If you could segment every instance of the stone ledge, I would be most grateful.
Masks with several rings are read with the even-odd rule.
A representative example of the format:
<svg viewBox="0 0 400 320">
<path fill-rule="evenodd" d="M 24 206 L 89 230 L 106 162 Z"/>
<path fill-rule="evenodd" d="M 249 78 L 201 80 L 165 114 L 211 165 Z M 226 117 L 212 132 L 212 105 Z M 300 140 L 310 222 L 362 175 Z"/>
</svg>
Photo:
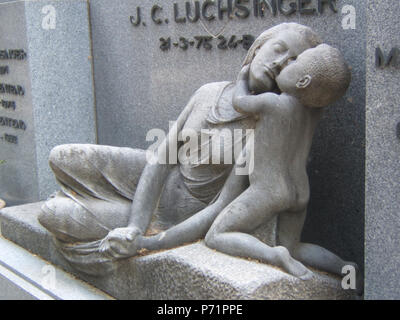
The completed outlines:
<svg viewBox="0 0 400 320">
<path fill-rule="evenodd" d="M 229 256 L 209 249 L 202 242 L 144 256 L 131 258 L 119 262 L 115 271 L 106 277 L 95 277 L 82 274 L 73 270 L 63 258 L 58 254 L 53 245 L 49 234 L 37 221 L 41 202 L 20 206 L 7 208 L 0 211 L 1 227 L 3 236 L 21 246 L 82 279 L 118 299 L 295 299 L 353 299 L 353 292 L 342 290 L 339 278 L 315 271 L 315 275 L 311 280 L 303 281 L 291 276 L 280 270 L 265 264 Z"/>
<path fill-rule="evenodd" d="M 0 236 L 0 300 L 30 300 L 34 299 L 45 300 L 109 300 L 113 298 L 108 295 L 67 273 L 59 268 L 51 266 L 47 261 L 43 260 L 24 249 Z"/>
</svg>

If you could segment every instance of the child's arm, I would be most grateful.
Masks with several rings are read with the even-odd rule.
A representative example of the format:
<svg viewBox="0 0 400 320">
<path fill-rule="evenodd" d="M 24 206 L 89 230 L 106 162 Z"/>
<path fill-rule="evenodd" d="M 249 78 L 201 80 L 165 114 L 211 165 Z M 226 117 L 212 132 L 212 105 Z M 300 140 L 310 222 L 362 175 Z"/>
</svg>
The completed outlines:
<svg viewBox="0 0 400 320">
<path fill-rule="evenodd" d="M 248 114 L 256 114 L 265 111 L 263 112 L 276 108 L 278 105 L 279 99 L 279 95 L 274 93 L 267 92 L 262 94 L 256 95 L 251 95 L 248 88 L 248 80 L 249 64 L 243 68 L 239 74 L 232 102 L 235 110 L 241 113 Z"/>
</svg>

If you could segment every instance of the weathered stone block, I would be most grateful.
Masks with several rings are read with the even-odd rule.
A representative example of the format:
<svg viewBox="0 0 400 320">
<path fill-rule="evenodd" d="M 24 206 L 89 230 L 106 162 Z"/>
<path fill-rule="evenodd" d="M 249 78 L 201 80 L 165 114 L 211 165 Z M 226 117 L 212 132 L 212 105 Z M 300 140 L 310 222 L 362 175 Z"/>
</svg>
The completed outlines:
<svg viewBox="0 0 400 320">
<path fill-rule="evenodd" d="M 6 238 L 16 243 L 34 253 L 74 274 L 118 299 L 350 299 L 354 298 L 354 293 L 341 289 L 341 279 L 334 276 L 316 271 L 312 280 L 303 281 L 291 276 L 277 268 L 257 262 L 233 257 L 215 251 L 208 248 L 201 242 L 174 249 L 128 259 L 118 262 L 115 271 L 106 277 L 93 277 L 74 271 L 56 251 L 47 232 L 37 221 L 41 203 L 27 205 L 3 209 L 0 213 L 2 234 Z"/>
<path fill-rule="evenodd" d="M 54 146 L 65 143 L 96 143 L 96 127 L 90 33 L 87 1 L 82 0 L 64 1 L 39 1 L 19 1 L 0 4 L 0 160 L 7 161 L 0 166 L 0 196 L 10 205 L 32 202 L 45 199 L 58 188 L 48 165 L 49 152 Z"/>
</svg>

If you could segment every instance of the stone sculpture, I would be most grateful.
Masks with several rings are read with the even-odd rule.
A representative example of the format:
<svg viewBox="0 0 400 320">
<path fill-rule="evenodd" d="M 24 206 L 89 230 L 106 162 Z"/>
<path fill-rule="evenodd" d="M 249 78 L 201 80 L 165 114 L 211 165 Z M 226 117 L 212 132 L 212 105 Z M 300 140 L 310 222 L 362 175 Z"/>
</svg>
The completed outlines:
<svg viewBox="0 0 400 320">
<path fill-rule="evenodd" d="M 291 254 L 301 262 L 340 274 L 343 265 L 340 261 L 335 271 L 334 264 L 327 264 L 325 259 L 329 256 L 335 257 L 324 249 L 315 245 L 300 243 L 300 237 L 310 194 L 306 169 L 306 164 L 315 128 L 322 113 L 321 107 L 328 105 L 344 95 L 350 83 L 350 72 L 339 51 L 324 43 L 315 48 L 309 49 L 289 61 L 286 67 L 277 76 L 269 66 L 263 66 L 267 75 L 273 74 L 280 90 L 280 94 L 268 92 L 254 95 L 249 90 L 251 83 L 249 79 L 253 66 L 245 65 L 239 76 L 233 98 L 234 108 L 244 114 L 258 115 L 259 119 L 255 131 L 255 144 L 258 148 L 254 150 L 255 164 L 254 170 L 249 176 L 250 186 L 225 208 L 215 221 L 206 237 L 206 242 L 208 246 L 233 255 L 252 258 L 281 266 L 290 273 L 302 278 L 310 277 L 310 273 L 303 265 L 291 257 Z M 279 214 L 279 241 L 282 246 L 270 247 L 249 235 L 251 229 Z M 286 51 L 285 43 L 274 44 L 278 51 Z"/>
<path fill-rule="evenodd" d="M 262 142 L 259 156 L 255 145 L 255 172 L 249 176 L 235 174 L 235 164 L 173 163 L 147 163 L 145 150 L 94 145 L 64 145 L 54 148 L 50 155 L 50 165 L 62 189 L 44 204 L 39 221 L 54 237 L 58 250 L 76 269 L 89 274 L 103 274 L 111 268 L 116 260 L 134 256 L 143 250 L 155 250 L 171 248 L 205 238 L 207 245 L 229 254 L 254 258 L 280 266 L 293 275 L 305 279 L 312 274 L 302 263 L 340 275 L 343 266 L 349 264 L 330 252 L 316 245 L 300 243 L 300 234 L 304 221 L 309 195 L 308 179 L 305 168 L 314 129 L 321 113 L 321 108 L 343 95 L 349 83 L 349 73 L 340 54 L 327 46 L 320 46 L 321 40 L 310 28 L 294 23 L 284 23 L 269 29 L 260 35 L 249 50 L 236 83 L 224 82 L 206 84 L 194 93 L 162 145 L 167 153 L 182 130 L 192 128 L 200 135 L 200 129 L 256 129 L 256 143 Z M 280 220 L 278 234 L 279 246 L 271 248 L 247 233 L 277 213 Z M 242 199 L 253 199 L 244 209 Z M 262 109 L 273 110 L 270 118 Z M 278 130 L 273 134 L 267 130 Z M 262 136 L 268 134 L 263 143 Z"/>
</svg>

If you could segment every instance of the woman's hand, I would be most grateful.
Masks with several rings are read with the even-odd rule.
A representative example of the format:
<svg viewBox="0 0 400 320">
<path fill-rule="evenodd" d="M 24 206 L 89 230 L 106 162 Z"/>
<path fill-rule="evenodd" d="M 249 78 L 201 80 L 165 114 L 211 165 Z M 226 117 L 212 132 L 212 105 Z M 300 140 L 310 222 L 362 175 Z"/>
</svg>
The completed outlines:
<svg viewBox="0 0 400 320">
<path fill-rule="evenodd" d="M 140 250 L 138 243 L 138 238 L 141 234 L 140 230 L 135 227 L 127 227 L 125 228 L 118 228 L 111 231 L 109 233 L 102 241 L 99 250 L 102 253 L 113 260 L 117 259 L 121 259 L 131 257 L 137 254 L 138 250 Z"/>
</svg>

